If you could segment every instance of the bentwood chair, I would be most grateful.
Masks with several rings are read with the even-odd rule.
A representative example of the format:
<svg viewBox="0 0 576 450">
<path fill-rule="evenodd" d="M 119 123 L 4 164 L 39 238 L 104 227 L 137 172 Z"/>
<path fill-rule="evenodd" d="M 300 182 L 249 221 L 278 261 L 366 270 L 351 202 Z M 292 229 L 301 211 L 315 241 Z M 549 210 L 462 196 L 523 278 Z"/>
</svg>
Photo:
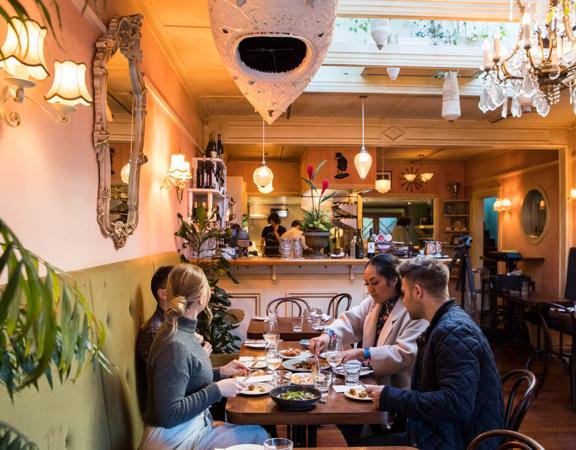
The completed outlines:
<svg viewBox="0 0 576 450">
<path fill-rule="evenodd" d="M 569 374 L 571 409 L 576 412 L 576 313 L 575 304 L 571 302 L 565 303 L 559 303 L 541 304 L 539 309 L 543 324 L 544 332 L 545 366 L 547 367 L 552 356 L 557 357 L 563 364 L 567 365 Z M 559 338 L 559 345 L 557 349 L 554 348 L 550 330 L 554 330 L 560 333 Z M 565 352 L 563 341 L 564 334 L 571 336 L 570 352 Z"/>
<path fill-rule="evenodd" d="M 338 294 L 331 299 L 328 305 L 327 314 L 333 318 L 337 318 L 341 312 L 347 311 L 348 311 L 351 305 L 352 299 L 351 295 L 346 293 Z M 344 309 L 341 311 L 341 305 L 344 305 Z"/>
<path fill-rule="evenodd" d="M 537 380 L 535 375 L 530 371 L 522 369 L 507 372 L 502 378 L 502 383 L 505 388 L 507 384 L 511 385 L 505 409 L 504 425 L 506 430 L 514 431 L 518 431 L 527 412 L 535 396 L 537 385 Z M 519 391 L 524 384 L 524 391 L 522 396 L 518 398 Z"/>
<path fill-rule="evenodd" d="M 519 432 L 507 430 L 490 430 L 479 435 L 471 442 L 467 448 L 467 450 L 476 450 L 482 448 L 482 445 L 487 441 L 495 438 L 500 439 L 501 443 L 497 450 L 517 449 L 526 450 L 546 450 L 543 446 L 533 439 Z"/>
<path fill-rule="evenodd" d="M 284 304 L 290 304 L 292 307 L 292 315 L 294 315 L 295 307 L 298 312 L 298 316 L 303 316 L 303 309 L 310 309 L 309 304 L 304 299 L 297 297 L 281 297 L 270 301 L 266 307 L 266 315 L 271 315 L 272 312 L 277 316 L 277 311 L 280 306 Z"/>
</svg>

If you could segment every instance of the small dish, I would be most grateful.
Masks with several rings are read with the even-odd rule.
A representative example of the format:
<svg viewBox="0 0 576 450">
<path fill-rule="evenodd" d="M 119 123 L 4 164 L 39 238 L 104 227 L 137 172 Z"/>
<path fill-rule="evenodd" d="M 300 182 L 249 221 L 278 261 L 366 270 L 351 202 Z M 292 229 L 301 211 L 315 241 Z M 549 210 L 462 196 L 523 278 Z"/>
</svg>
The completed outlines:
<svg viewBox="0 0 576 450">
<path fill-rule="evenodd" d="M 266 341 L 262 339 L 263 340 L 253 339 L 247 339 L 244 343 L 245 346 L 251 348 L 261 349 L 266 348 Z"/>
<path fill-rule="evenodd" d="M 302 358 L 307 358 L 312 356 L 311 352 L 307 350 L 303 350 L 291 347 L 291 348 L 284 349 L 279 351 L 279 352 L 283 359 Z"/>
<path fill-rule="evenodd" d="M 368 401 L 372 402 L 372 398 L 369 393 L 367 393 L 365 389 L 361 388 L 350 388 L 350 389 L 344 392 L 345 398 L 346 397 L 353 400 L 360 401 L 368 402 Z M 364 394 L 361 393 L 365 393 L 366 396 L 360 396 Z"/>
<path fill-rule="evenodd" d="M 244 390 L 240 392 L 241 395 L 252 396 L 267 395 L 272 389 L 272 385 L 265 383 L 250 383 Z"/>
</svg>

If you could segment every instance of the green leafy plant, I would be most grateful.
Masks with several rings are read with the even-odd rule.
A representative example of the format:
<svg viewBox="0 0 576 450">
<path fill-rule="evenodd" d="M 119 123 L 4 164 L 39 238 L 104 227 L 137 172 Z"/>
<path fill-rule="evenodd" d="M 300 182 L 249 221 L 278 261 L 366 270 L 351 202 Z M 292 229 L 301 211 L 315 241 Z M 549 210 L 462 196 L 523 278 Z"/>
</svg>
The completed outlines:
<svg viewBox="0 0 576 450">
<path fill-rule="evenodd" d="M 313 182 L 319 171 L 326 162 L 326 160 L 322 160 L 315 169 L 312 165 L 308 165 L 306 170 L 307 172 L 308 178 L 302 177 L 302 180 L 309 186 L 312 206 L 311 210 L 305 212 L 302 224 L 304 230 L 311 231 L 329 231 L 332 226 L 328 213 L 322 209 L 321 205 L 335 195 L 335 192 L 326 194 L 326 191 L 329 186 L 329 183 L 327 179 L 323 179 L 321 191 L 319 190 Z"/>
<path fill-rule="evenodd" d="M 194 221 L 188 222 L 178 213 L 180 225 L 175 235 L 181 238 L 183 242 L 183 249 L 180 253 L 181 260 L 199 266 L 204 271 L 212 289 L 212 294 L 207 307 L 198 317 L 198 331 L 206 340 L 210 342 L 214 353 L 231 353 L 238 351 L 240 338 L 231 332 L 239 326 L 237 318 L 229 313 L 231 303 L 225 290 L 218 285 L 221 278 L 227 275 L 233 282 L 238 283 L 237 279 L 233 276 L 230 270 L 230 263 L 223 256 L 218 244 L 219 240 L 229 237 L 229 232 L 215 227 L 213 217 L 208 215 L 204 207 L 198 207 Z"/>
<path fill-rule="evenodd" d="M 10 426 L 0 421 L 0 450 L 39 450 L 38 446 L 27 438 L 22 434 L 14 429 Z"/>
<path fill-rule="evenodd" d="M 60 382 L 77 379 L 88 360 L 108 370 L 108 362 L 101 351 L 105 336 L 103 324 L 96 319 L 85 296 L 66 275 L 40 257 L 25 248 L 8 226 L 0 218 L 0 247 L 2 251 L 0 258 L 0 275 L 7 275 L 7 283 L 0 291 L 0 382 L 4 384 L 12 399 L 15 392 L 31 385 L 38 387 L 38 382 L 43 376 L 53 387 L 53 371 L 57 372 Z"/>
</svg>

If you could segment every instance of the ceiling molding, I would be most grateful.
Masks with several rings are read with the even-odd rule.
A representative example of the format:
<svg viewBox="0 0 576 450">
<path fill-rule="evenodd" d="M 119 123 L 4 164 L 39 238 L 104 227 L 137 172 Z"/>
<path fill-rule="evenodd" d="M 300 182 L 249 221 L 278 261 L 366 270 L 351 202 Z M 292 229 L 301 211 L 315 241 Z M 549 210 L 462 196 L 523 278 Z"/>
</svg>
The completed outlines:
<svg viewBox="0 0 576 450">
<path fill-rule="evenodd" d="M 420 19 L 425 20 L 435 19 L 442 20 L 457 20 L 505 22 L 509 20 L 509 0 L 413 0 L 409 1 L 393 0 L 340 0 L 337 12 L 338 17 L 356 17 Z"/>
</svg>

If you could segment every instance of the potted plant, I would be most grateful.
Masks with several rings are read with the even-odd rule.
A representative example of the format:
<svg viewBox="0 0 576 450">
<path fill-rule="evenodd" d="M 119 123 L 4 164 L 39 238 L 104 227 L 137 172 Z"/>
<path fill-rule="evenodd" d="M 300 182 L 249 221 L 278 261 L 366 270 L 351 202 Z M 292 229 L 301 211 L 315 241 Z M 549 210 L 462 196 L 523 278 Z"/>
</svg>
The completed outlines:
<svg viewBox="0 0 576 450">
<path fill-rule="evenodd" d="M 303 226 L 306 243 L 314 252 L 309 257 L 318 259 L 327 257 L 321 252 L 329 245 L 330 230 L 332 227 L 329 214 L 321 205 L 334 196 L 336 192 L 326 193 L 329 183 L 327 179 L 323 180 L 321 189 L 318 189 L 314 183 L 314 180 L 322 166 L 326 163 L 326 160 L 322 160 L 315 169 L 312 165 L 308 165 L 306 170 L 308 177 L 301 179 L 310 187 L 310 204 L 304 215 Z"/>
</svg>

